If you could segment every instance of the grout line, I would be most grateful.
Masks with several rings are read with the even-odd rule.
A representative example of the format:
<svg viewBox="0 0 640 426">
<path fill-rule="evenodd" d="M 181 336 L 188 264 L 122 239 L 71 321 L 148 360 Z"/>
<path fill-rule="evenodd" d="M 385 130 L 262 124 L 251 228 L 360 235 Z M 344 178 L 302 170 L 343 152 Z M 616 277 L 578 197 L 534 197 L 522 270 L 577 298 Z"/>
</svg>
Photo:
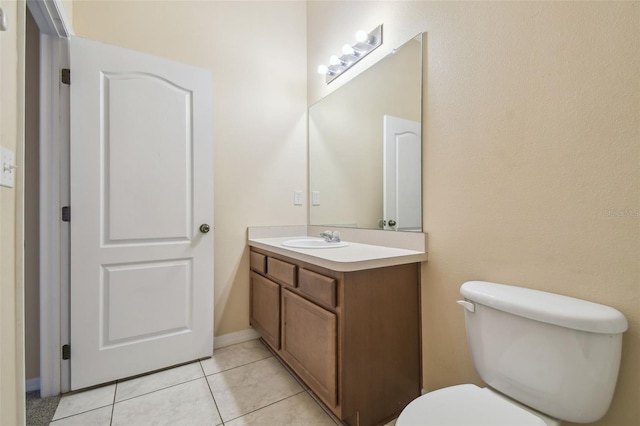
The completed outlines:
<svg viewBox="0 0 640 426">
<path fill-rule="evenodd" d="M 50 423 L 54 423 L 60 420 L 66 419 L 83 414 L 84 414 L 101 409 L 111 406 L 111 404 L 107 404 L 102 406 L 89 409 L 76 413 L 62 417 L 58 418 L 54 420 L 52 419 Z"/>
<path fill-rule="evenodd" d="M 211 386 L 204 371 L 204 369 L 202 365 L 202 362 L 200 362 L 200 366 L 203 372 L 206 383 L 217 411 L 220 418 L 221 424 L 224 426 L 224 419 L 223 419 L 219 408 L 212 391 Z"/>
<path fill-rule="evenodd" d="M 127 401 L 129 401 L 136 398 L 148 395 L 174 387 L 194 381 L 201 379 L 206 379 L 205 375 L 202 377 L 198 377 L 186 380 L 179 383 L 177 383 L 170 385 L 165 386 L 161 388 L 150 391 L 134 396 L 120 400 L 116 402 L 114 400 L 114 405 L 117 403 L 121 403 Z"/>
<path fill-rule="evenodd" d="M 286 400 L 306 392 L 303 388 L 302 390 L 291 395 L 258 408 L 243 414 L 239 416 L 229 420 L 227 421 L 232 421 L 243 417 L 253 413 L 259 411 L 268 407 Z"/>
<path fill-rule="evenodd" d="M 118 389 L 118 385 L 120 382 L 120 380 L 116 381 L 113 398 L 113 401 L 112 406 L 110 419 L 109 426 L 112 426 L 113 424 L 113 419 L 115 408 L 117 391 Z"/>
<path fill-rule="evenodd" d="M 248 362 L 244 364 L 232 367 L 206 375 L 206 372 L 205 374 L 205 378 L 208 377 L 218 374 L 230 371 L 256 363 L 273 357 L 274 356 L 270 354 L 269 356 Z M 204 368 L 203 371 L 204 373 Z"/>
</svg>

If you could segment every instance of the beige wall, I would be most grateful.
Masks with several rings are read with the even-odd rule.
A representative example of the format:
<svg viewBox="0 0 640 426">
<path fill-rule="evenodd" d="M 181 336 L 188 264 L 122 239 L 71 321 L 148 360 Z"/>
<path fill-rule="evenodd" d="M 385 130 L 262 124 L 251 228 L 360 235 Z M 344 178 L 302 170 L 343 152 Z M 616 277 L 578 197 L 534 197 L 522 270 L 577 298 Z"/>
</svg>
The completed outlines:
<svg viewBox="0 0 640 426">
<path fill-rule="evenodd" d="M 293 206 L 293 191 L 306 189 L 306 6 L 304 2 L 274 2 L 268 1 L 246 2 L 182 1 L 178 2 L 146 1 L 80 1 L 73 4 L 73 26 L 77 35 L 153 54 L 210 69 L 213 75 L 213 117 L 215 164 L 215 336 L 249 329 L 249 272 L 246 227 L 252 225 L 306 224 L 306 207 Z"/>
<path fill-rule="evenodd" d="M 481 383 L 473 368 L 466 342 L 463 314 L 455 302 L 459 297 L 459 286 L 468 279 L 488 280 L 557 292 L 613 306 L 625 314 L 631 327 L 625 334 L 620 378 L 611 409 L 600 425 L 633 425 L 640 419 L 640 261 L 640 3 L 524 2 L 309 2 L 308 7 L 308 53 L 309 105 L 334 89 L 313 71 L 361 28 L 368 30 L 383 22 L 385 44 L 375 53 L 380 56 L 421 31 L 428 31 L 424 118 L 424 227 L 429 236 L 430 260 L 422 270 L 423 348 L 424 387 L 429 390 L 466 382 Z"/>
<path fill-rule="evenodd" d="M 0 424 L 5 425 L 21 424 L 24 420 L 24 384 L 23 341 L 23 297 L 22 272 L 15 266 L 22 261 L 22 252 L 18 250 L 16 241 L 21 241 L 21 220 L 16 220 L 22 213 L 22 155 L 24 136 L 23 112 L 24 34 L 25 5 L 23 1 L 0 1 L 0 5 L 7 17 L 8 30 L 0 33 L 0 145 L 15 151 L 18 170 L 15 188 L 0 187 Z"/>
</svg>

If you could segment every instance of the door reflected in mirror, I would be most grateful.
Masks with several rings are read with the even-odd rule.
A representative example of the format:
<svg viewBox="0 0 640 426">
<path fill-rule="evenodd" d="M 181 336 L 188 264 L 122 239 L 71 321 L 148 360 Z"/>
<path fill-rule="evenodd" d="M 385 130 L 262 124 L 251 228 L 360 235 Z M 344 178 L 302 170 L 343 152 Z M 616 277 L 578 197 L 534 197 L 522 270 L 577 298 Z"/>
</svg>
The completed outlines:
<svg viewBox="0 0 640 426">
<path fill-rule="evenodd" d="M 421 119 L 422 115 L 422 33 L 403 45 L 314 105 L 309 110 L 309 148 L 310 224 L 336 227 L 350 227 L 404 231 L 422 231 Z"/>
</svg>

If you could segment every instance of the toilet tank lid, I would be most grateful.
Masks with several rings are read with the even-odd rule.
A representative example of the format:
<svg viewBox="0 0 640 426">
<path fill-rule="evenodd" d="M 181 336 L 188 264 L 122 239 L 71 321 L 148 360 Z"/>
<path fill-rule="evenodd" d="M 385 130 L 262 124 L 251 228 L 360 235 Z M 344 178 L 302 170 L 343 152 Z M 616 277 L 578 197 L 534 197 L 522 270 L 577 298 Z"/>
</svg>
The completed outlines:
<svg viewBox="0 0 640 426">
<path fill-rule="evenodd" d="M 628 324 L 624 314 L 611 307 L 575 298 L 537 290 L 483 281 L 470 281 L 464 283 L 460 289 L 462 296 L 471 301 L 491 308 L 527 318 L 572 329 L 596 333 L 611 334 L 618 334 L 627 330 Z"/>
</svg>

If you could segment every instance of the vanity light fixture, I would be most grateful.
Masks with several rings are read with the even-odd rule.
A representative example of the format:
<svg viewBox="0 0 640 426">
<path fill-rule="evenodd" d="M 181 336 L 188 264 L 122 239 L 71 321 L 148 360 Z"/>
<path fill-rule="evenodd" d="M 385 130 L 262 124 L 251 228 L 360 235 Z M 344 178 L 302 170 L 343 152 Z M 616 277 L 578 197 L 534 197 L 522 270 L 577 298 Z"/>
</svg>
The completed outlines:
<svg viewBox="0 0 640 426">
<path fill-rule="evenodd" d="M 361 30 L 357 32 L 355 36 L 357 41 L 354 45 L 346 44 L 342 47 L 342 56 L 331 56 L 329 60 L 329 66 L 321 65 L 318 68 L 318 73 L 325 74 L 326 84 L 328 84 L 382 44 L 382 24 L 368 33 Z"/>
</svg>

